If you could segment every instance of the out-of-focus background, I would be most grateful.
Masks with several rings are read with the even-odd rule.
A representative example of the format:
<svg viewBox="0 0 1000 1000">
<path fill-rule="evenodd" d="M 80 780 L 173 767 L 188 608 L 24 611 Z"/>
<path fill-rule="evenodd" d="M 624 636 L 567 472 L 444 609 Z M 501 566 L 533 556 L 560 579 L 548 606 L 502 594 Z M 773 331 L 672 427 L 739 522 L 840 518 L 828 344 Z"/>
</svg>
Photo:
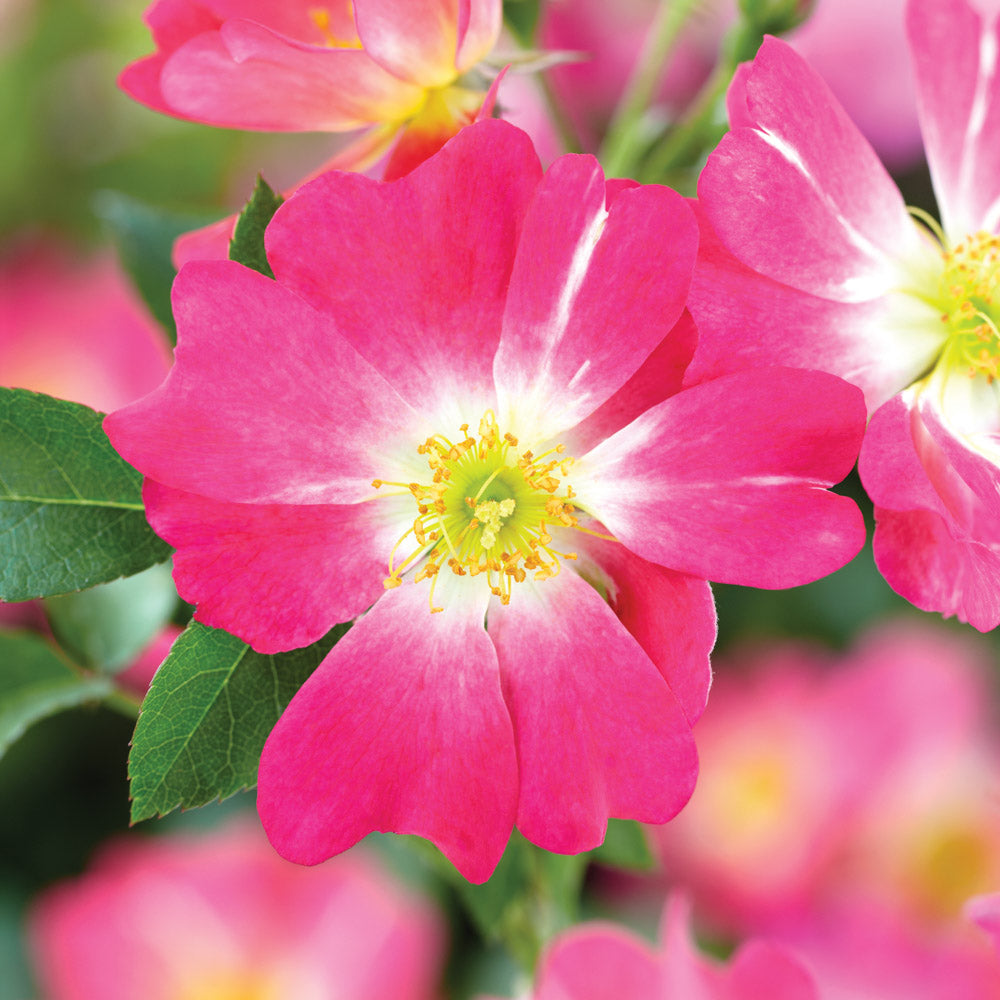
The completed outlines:
<svg viewBox="0 0 1000 1000">
<path fill-rule="evenodd" d="M 678 820 L 650 836 L 660 869 L 642 878 L 592 870 L 584 909 L 652 930 L 668 887 L 687 886 L 704 939 L 721 952 L 744 936 L 767 932 L 791 942 L 834 982 L 830 997 L 988 997 L 1000 995 L 1000 976 L 960 913 L 967 897 L 1000 888 L 996 638 L 917 611 L 895 596 L 875 570 L 869 546 L 842 572 L 808 587 L 776 593 L 716 586 L 720 633 L 714 693 L 697 733 L 704 773 L 691 806 Z M 141 0 L 0 0 L 0 385 L 28 387 L 109 410 L 155 387 L 169 366 L 169 342 L 119 262 L 146 274 L 169 269 L 168 237 L 233 211 L 249 196 L 259 171 L 278 189 L 289 186 L 328 156 L 338 140 L 329 136 L 246 134 L 174 120 L 141 107 L 118 90 L 114 80 L 127 63 L 152 49 Z M 108 838 L 145 839 L 207 830 L 239 813 L 254 822 L 252 794 L 128 830 L 127 753 L 133 723 L 125 712 L 85 705 L 33 724 L 0 758 L 0 1000 L 40 999 L 61 987 L 33 973 L 26 942 L 26 913 L 34 912 L 39 963 L 52 962 L 56 902 L 37 903 L 45 889 L 99 864 L 144 870 L 141 851 L 120 862 Z M 910 203 L 934 210 L 916 126 L 902 34 L 902 3 L 818 0 L 814 17 L 791 38 L 825 75 L 887 160 Z M 541 47 L 592 53 L 548 72 L 548 93 L 580 148 L 597 151 L 658 4 L 641 0 L 509 0 L 511 50 L 519 37 Z M 189 612 L 175 596 L 165 568 L 92 598 L 0 609 L 0 657 L 16 657 L 25 631 L 80 661 L 134 660 L 133 689 L 140 692 Z M 450 954 L 445 989 L 453 996 L 512 989 L 516 971 L 499 949 L 482 942 L 450 893 L 383 839 L 380 850 L 433 899 L 414 921 L 426 954 Z M 654 119 L 682 115 L 711 75 L 732 6 L 703 0 L 659 89 Z M 501 92 L 500 105 L 535 133 L 544 156 L 559 152 L 555 129 L 542 125 L 551 108 L 534 80 L 519 77 Z M 173 986 L 172 1000 L 273 996 L 225 969 L 229 979 L 212 994 L 211 980 Z M 692 195 L 702 154 L 668 178 Z M 844 955 L 870 955 L 855 983 L 844 980 Z M 146 872 L 153 896 L 167 861 L 151 853 Z M 412 978 L 437 978 L 436 958 Z M 853 478 L 842 488 L 866 503 Z M 969 983 L 966 993 L 944 993 L 955 982 Z"/>
</svg>

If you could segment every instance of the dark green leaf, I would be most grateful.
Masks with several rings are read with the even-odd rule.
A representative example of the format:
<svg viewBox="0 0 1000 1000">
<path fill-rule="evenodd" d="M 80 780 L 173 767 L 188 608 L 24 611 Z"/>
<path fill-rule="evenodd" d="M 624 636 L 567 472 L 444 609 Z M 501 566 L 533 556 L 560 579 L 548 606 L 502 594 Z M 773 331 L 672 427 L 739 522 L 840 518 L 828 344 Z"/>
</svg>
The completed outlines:
<svg viewBox="0 0 1000 1000">
<path fill-rule="evenodd" d="M 150 206 L 119 192 L 103 191 L 96 195 L 94 201 L 95 211 L 108 228 L 117 247 L 121 261 L 153 315 L 164 327 L 171 344 L 176 343 L 176 328 L 172 314 L 170 294 L 176 271 L 172 262 L 173 243 L 181 234 L 203 226 L 212 220 L 204 215 L 178 214 Z"/>
<path fill-rule="evenodd" d="M 171 549 L 152 532 L 145 519 L 141 493 L 141 475 L 118 456 L 101 428 L 102 415 L 84 406 L 19 389 L 0 389 L 0 600 L 19 601 L 69 592 L 138 572 L 167 558 Z"/>
<path fill-rule="evenodd" d="M 540 0 L 508 0 L 504 5 L 504 19 L 507 26 L 515 36 L 522 47 L 529 48 L 533 47 L 540 14 Z"/>
<path fill-rule="evenodd" d="M 266 256 L 264 241 L 265 229 L 284 199 L 273 191 L 260 175 L 258 177 L 253 195 L 239 215 L 230 244 L 229 255 L 230 259 L 245 265 L 273 279 L 274 275 Z"/>
<path fill-rule="evenodd" d="M 127 578 L 96 586 L 88 590 L 47 599 L 45 607 L 49 622 L 58 641 L 76 661 L 88 667 L 106 672 L 114 672 L 127 666 L 171 619 L 178 602 L 169 564 L 160 564 Z"/>
<path fill-rule="evenodd" d="M 591 860 L 604 865 L 632 870 L 645 871 L 652 869 L 656 865 L 641 824 L 634 821 L 610 819 L 604 843 L 590 853 Z"/>
<path fill-rule="evenodd" d="M 319 642 L 305 649 L 274 655 L 258 654 L 237 637 L 193 622 L 179 638 L 154 678 L 137 723 L 129 760 L 133 822 L 170 812 L 173 808 L 198 806 L 255 785 L 260 755 L 266 738 L 290 700 L 348 626 L 338 626 Z"/>
<path fill-rule="evenodd" d="M 112 685 L 108 679 L 81 674 L 66 663 L 40 638 L 29 633 L 0 632 L 0 756 L 21 735 L 30 724 L 64 709 L 103 697 L 111 693 Z"/>
</svg>

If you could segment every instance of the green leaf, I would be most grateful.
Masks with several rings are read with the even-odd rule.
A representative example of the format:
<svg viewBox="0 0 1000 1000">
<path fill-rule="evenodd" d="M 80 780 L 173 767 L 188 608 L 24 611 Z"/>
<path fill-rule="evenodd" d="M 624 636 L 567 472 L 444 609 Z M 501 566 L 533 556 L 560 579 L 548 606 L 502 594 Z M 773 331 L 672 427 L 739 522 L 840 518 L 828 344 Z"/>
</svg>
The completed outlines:
<svg viewBox="0 0 1000 1000">
<path fill-rule="evenodd" d="M 239 639 L 225 632 L 193 622 L 174 644 L 171 653 L 155 675 L 137 723 L 129 759 L 133 822 L 171 812 L 174 808 L 199 806 L 255 785 L 260 755 L 266 738 L 290 700 L 348 626 L 337 626 L 321 641 L 305 649 L 274 655 L 259 654 Z"/>
<path fill-rule="evenodd" d="M 655 860 L 652 854 L 642 826 L 638 822 L 616 819 L 610 819 L 608 825 L 608 829 L 604 843 L 590 853 L 591 860 L 603 865 L 640 871 L 648 871 L 655 867 Z"/>
<path fill-rule="evenodd" d="M 253 194 L 239 215 L 230 244 L 229 258 L 255 270 L 273 279 L 274 274 L 267 260 L 264 243 L 264 235 L 266 227 L 284 199 L 274 191 L 264 180 L 262 176 L 258 176 Z"/>
<path fill-rule="evenodd" d="M 170 294 L 176 271 L 172 262 L 173 244 L 178 236 L 213 221 L 211 217 L 192 214 L 179 214 L 153 207 L 119 192 L 102 191 L 95 196 L 94 207 L 97 214 L 106 225 L 118 249 L 122 265 L 133 281 L 152 314 L 163 326 L 171 344 L 176 344 L 176 328 L 172 314 Z"/>
<path fill-rule="evenodd" d="M 141 493 L 141 475 L 118 456 L 101 428 L 103 415 L 87 407 L 24 390 L 0 388 L 0 600 L 19 601 L 69 592 L 138 572 L 167 558 L 171 549 L 152 532 L 145 519 Z"/>
<path fill-rule="evenodd" d="M 15 632 L 0 632 L 0 756 L 33 723 L 57 712 L 96 699 L 101 699 L 112 692 L 112 683 L 106 678 L 84 675 L 59 658 L 51 647 L 34 634 Z"/>
<path fill-rule="evenodd" d="M 173 584 L 170 564 L 159 564 L 131 577 L 96 586 L 88 590 L 47 599 L 45 603 L 46 614 L 58 642 L 79 663 L 102 672 L 115 672 L 127 666 L 153 639 L 170 620 L 177 606 L 178 598 Z"/>
</svg>

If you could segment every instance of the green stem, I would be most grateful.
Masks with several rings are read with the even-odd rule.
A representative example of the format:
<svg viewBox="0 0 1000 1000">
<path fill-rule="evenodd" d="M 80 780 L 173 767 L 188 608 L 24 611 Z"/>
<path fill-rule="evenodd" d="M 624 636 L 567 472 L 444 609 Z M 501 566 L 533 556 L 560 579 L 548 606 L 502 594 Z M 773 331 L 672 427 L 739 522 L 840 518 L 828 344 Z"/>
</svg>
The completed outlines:
<svg viewBox="0 0 1000 1000">
<path fill-rule="evenodd" d="M 109 708 L 133 720 L 138 718 L 141 702 L 132 696 L 119 689 L 115 689 L 103 699 L 103 704 Z"/>
<path fill-rule="evenodd" d="M 623 176 L 635 161 L 640 139 L 639 134 L 643 116 L 651 103 L 669 55 L 675 46 L 683 27 L 700 0 L 662 0 L 659 9 L 647 35 L 642 53 L 609 126 L 599 157 L 608 176 Z"/>
</svg>

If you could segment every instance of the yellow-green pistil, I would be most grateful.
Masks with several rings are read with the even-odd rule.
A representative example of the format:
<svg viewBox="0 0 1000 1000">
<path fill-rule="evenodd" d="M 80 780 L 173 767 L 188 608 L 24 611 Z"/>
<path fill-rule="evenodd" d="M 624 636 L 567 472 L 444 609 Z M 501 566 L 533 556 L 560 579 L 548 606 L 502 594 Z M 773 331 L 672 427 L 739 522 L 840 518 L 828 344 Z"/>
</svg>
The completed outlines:
<svg viewBox="0 0 1000 1000">
<path fill-rule="evenodd" d="M 428 483 L 392 483 L 375 479 L 373 487 L 398 486 L 410 491 L 416 501 L 418 514 L 413 524 L 394 547 L 384 585 L 388 589 L 402 584 L 401 574 L 423 553 L 428 557 L 414 577 L 415 581 L 431 578 L 430 611 L 441 611 L 433 602 L 434 579 L 444 566 L 459 576 L 484 575 L 492 592 L 505 604 L 509 603 L 512 584 L 526 580 L 528 571 L 539 581 L 558 574 L 561 559 L 576 559 L 576 554 L 553 550 L 548 526 L 577 527 L 572 487 L 563 481 L 575 460 L 563 456 L 564 446 L 559 444 L 540 455 L 518 450 L 518 440 L 510 433 L 501 434 L 492 411 L 480 420 L 477 439 L 469 434 L 469 424 L 461 425 L 462 438 L 454 442 L 441 434 L 429 438 L 416 449 L 427 461 L 431 475 Z M 395 564 L 395 553 L 412 533 L 419 548 L 401 563 Z"/>
<path fill-rule="evenodd" d="M 943 309 L 941 319 L 947 326 L 949 337 L 942 355 L 942 362 L 955 370 L 973 377 L 983 375 L 992 383 L 1000 374 L 1000 238 L 985 232 L 979 232 L 968 237 L 945 254 L 941 298 Z"/>
</svg>

